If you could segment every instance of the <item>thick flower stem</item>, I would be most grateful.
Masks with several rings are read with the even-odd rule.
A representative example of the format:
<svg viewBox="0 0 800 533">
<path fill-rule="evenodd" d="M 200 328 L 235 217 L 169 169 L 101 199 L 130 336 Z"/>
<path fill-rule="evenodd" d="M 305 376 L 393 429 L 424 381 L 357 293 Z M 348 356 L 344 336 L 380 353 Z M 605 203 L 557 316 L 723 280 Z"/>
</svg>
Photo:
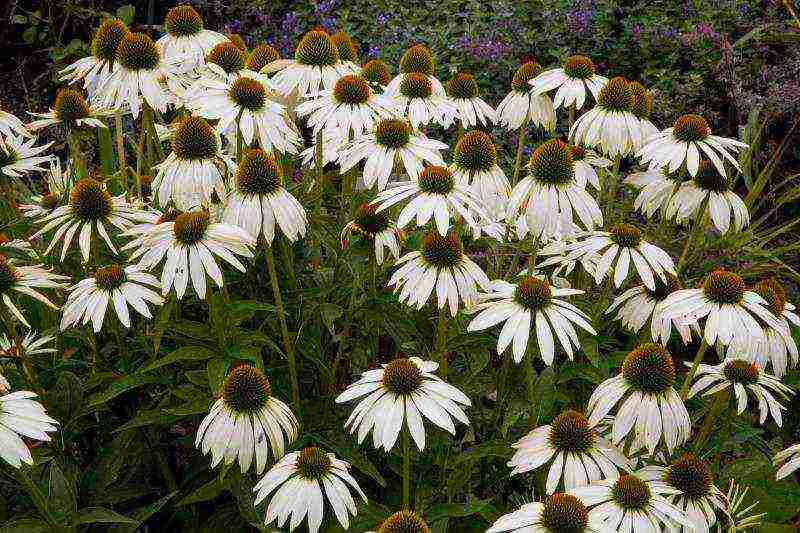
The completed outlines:
<svg viewBox="0 0 800 533">
<path fill-rule="evenodd" d="M 715 421 L 717 420 L 720 413 L 723 409 L 728 399 L 727 391 L 724 390 L 717 393 L 714 399 L 714 402 L 706 414 L 702 427 L 695 440 L 694 451 L 696 455 L 701 451 L 703 446 L 707 440 Z"/>
<path fill-rule="evenodd" d="M 689 250 L 695 246 L 696 242 L 699 238 L 705 225 L 705 213 L 707 205 L 707 199 L 702 202 L 691 233 L 685 244 L 684 248 L 676 266 L 677 273 L 680 274 L 687 258 L 688 258 Z"/>
<path fill-rule="evenodd" d="M 130 198 L 131 191 L 128 176 L 128 170 L 125 147 L 123 124 L 122 112 L 118 110 L 115 113 L 115 140 L 116 146 L 118 167 L 120 174 L 120 179 L 127 193 L 128 199 Z"/>
<path fill-rule="evenodd" d="M 449 363 L 445 345 L 446 343 L 448 315 L 447 317 L 448 307 L 446 304 L 439 309 L 439 314 L 437 326 L 437 333 L 435 350 L 439 357 L 439 361 L 440 365 L 439 370 L 442 378 L 446 378 L 449 370 Z"/>
<path fill-rule="evenodd" d="M 236 120 L 236 158 L 237 164 L 241 164 L 242 157 L 244 152 L 243 143 L 243 137 L 240 124 L 241 118 L 241 111 Z"/>
<path fill-rule="evenodd" d="M 695 375 L 699 366 L 703 359 L 708 347 L 707 341 L 703 337 L 701 344 L 695 357 L 692 366 L 687 374 L 681 389 L 680 394 L 681 399 L 685 401 L 688 395 L 691 382 Z"/>
<path fill-rule="evenodd" d="M 500 356 L 503 360 L 503 364 L 497 375 L 496 392 L 496 424 L 499 424 L 502 417 L 503 396 L 506 392 L 506 385 L 507 379 L 511 366 L 511 356 L 500 354 Z"/>
<path fill-rule="evenodd" d="M 164 154 L 163 149 L 155 128 L 154 117 L 154 112 L 152 108 L 145 103 L 143 110 L 143 120 L 144 126 L 147 130 L 147 134 L 150 138 L 152 143 L 155 148 L 159 163 L 164 160 Z M 154 163 L 151 160 L 151 167 Z"/>
<path fill-rule="evenodd" d="M 521 168 L 522 158 L 524 147 L 527 140 L 529 118 L 527 116 L 520 129 L 514 167 L 513 177 L 511 185 L 513 188 L 518 182 Z"/>
<path fill-rule="evenodd" d="M 293 343 L 289 335 L 281 293 L 278 281 L 273 251 L 271 246 L 266 246 L 265 251 L 274 297 L 277 313 L 281 329 L 284 345 L 289 366 L 292 391 L 293 402 L 296 408 L 300 409 L 300 402 L 299 387 L 295 356 Z"/>
<path fill-rule="evenodd" d="M 614 160 L 613 168 L 610 176 L 609 182 L 606 188 L 607 194 L 605 209 L 605 220 L 610 223 L 612 220 L 614 212 L 614 205 L 620 181 L 620 174 L 621 156 L 617 155 Z"/>
<path fill-rule="evenodd" d="M 315 152 L 315 178 L 318 197 L 316 199 L 315 210 L 315 214 L 319 216 L 322 210 L 323 196 L 323 140 L 322 129 L 316 133 Z"/>
<path fill-rule="evenodd" d="M 403 458 L 403 508 L 406 509 L 410 509 L 410 489 L 411 467 L 411 455 L 410 440 L 408 432 L 408 428 L 405 425 L 402 430 Z"/>
<path fill-rule="evenodd" d="M 576 109 L 574 104 L 573 104 L 569 106 L 568 111 L 568 133 L 571 132 L 572 126 L 574 125 L 575 119 Z"/>
<path fill-rule="evenodd" d="M 536 421 L 534 405 L 536 404 L 535 386 L 536 380 L 536 373 L 533 365 L 532 358 L 533 356 L 529 340 L 529 346 L 524 358 L 524 362 L 526 370 L 527 380 L 527 387 L 529 408 L 528 425 L 529 429 L 533 429 L 535 425 Z"/>
<path fill-rule="evenodd" d="M 71 128 L 68 134 L 69 153 L 75 167 L 78 178 L 85 178 L 87 175 L 87 169 L 85 161 L 81 152 L 79 133 L 77 129 Z"/>
</svg>

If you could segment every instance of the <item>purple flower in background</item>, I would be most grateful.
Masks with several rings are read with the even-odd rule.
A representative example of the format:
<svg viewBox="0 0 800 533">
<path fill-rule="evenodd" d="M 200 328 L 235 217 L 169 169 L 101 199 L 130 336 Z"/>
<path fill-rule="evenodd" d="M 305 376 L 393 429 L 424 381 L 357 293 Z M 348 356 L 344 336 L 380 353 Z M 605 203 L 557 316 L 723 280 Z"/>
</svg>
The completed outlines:
<svg viewBox="0 0 800 533">
<path fill-rule="evenodd" d="M 641 42 L 642 34 L 643 29 L 641 25 L 637 24 L 632 29 L 632 33 L 633 37 L 637 42 Z"/>
<path fill-rule="evenodd" d="M 380 53 L 380 47 L 377 46 L 373 44 L 371 44 L 368 49 L 366 53 L 366 57 L 369 58 L 374 58 L 372 59 L 379 57 Z"/>
<path fill-rule="evenodd" d="M 379 13 L 376 18 L 376 21 L 379 26 L 383 26 L 387 25 L 391 18 L 392 17 L 388 14 L 384 13 Z"/>
</svg>

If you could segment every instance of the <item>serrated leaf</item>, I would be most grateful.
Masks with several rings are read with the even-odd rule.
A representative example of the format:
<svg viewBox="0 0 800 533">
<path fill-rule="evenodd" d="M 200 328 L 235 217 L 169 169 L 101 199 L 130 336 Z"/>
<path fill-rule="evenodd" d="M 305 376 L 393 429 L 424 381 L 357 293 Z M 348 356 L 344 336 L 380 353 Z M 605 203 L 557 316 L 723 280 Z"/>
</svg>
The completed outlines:
<svg viewBox="0 0 800 533">
<path fill-rule="evenodd" d="M 74 484 L 65 475 L 57 463 L 51 462 L 48 469 L 48 507 L 50 511 L 57 514 L 59 519 L 68 517 L 76 511 L 77 507 L 77 499 Z"/>
<path fill-rule="evenodd" d="M 87 507 L 77 512 L 72 522 L 74 526 L 85 524 L 126 524 L 135 525 L 139 522 L 108 509 L 101 507 Z"/>
</svg>

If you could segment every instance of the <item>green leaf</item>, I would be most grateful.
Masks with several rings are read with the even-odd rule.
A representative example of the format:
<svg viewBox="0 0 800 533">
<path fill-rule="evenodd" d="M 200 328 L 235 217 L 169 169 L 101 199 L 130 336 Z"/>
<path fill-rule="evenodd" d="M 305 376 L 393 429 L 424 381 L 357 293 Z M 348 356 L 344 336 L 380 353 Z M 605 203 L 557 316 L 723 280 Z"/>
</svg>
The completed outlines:
<svg viewBox="0 0 800 533">
<path fill-rule="evenodd" d="M 139 372 L 148 372 L 169 364 L 180 361 L 203 361 L 214 357 L 215 353 L 206 347 L 202 346 L 182 346 L 173 352 L 163 357 L 159 357 L 158 359 L 141 370 Z"/>
<path fill-rule="evenodd" d="M 343 310 L 341 306 L 331 303 L 322 303 L 319 308 L 322 319 L 331 334 L 335 334 L 335 321 L 341 317 L 343 313 Z"/>
<path fill-rule="evenodd" d="M 264 311 L 274 315 L 276 308 L 272 305 L 254 300 L 241 300 L 234 301 L 224 306 L 224 313 L 231 324 L 237 325 L 249 319 L 259 311 Z"/>
<path fill-rule="evenodd" d="M 55 418 L 63 422 L 71 420 L 73 415 L 79 410 L 83 401 L 83 392 L 81 380 L 73 372 L 65 371 L 59 374 L 58 378 L 48 394 L 48 409 Z"/>
<path fill-rule="evenodd" d="M 73 514 L 77 508 L 77 498 L 74 485 L 65 475 L 57 463 L 51 462 L 49 466 L 48 479 L 48 504 L 51 511 L 58 513 L 63 517 L 67 517 Z"/>
<path fill-rule="evenodd" d="M 37 29 L 35 26 L 31 26 L 24 31 L 22 36 L 25 43 L 28 44 L 32 44 L 36 40 L 37 34 Z"/>
<path fill-rule="evenodd" d="M 224 490 L 228 489 L 230 482 L 228 479 L 215 478 L 197 489 L 176 503 L 175 506 L 180 507 L 210 500 L 215 498 L 221 494 Z"/>
<path fill-rule="evenodd" d="M 227 371 L 230 364 L 230 360 L 219 357 L 208 361 L 207 365 L 208 383 L 212 392 L 215 393 L 221 389 L 224 380 L 227 374 Z"/>
<path fill-rule="evenodd" d="M 77 512 L 72 522 L 74 526 L 85 524 L 124 524 L 137 525 L 139 522 L 108 509 L 101 507 L 87 507 Z"/>
<path fill-rule="evenodd" d="M 116 381 L 104 391 L 91 396 L 88 400 L 83 412 L 91 412 L 91 410 L 128 391 L 144 385 L 154 383 L 160 380 L 162 376 L 158 376 L 147 374 L 136 374 L 124 377 Z"/>
<path fill-rule="evenodd" d="M 462 453 L 456 456 L 453 460 L 451 466 L 456 466 L 469 461 L 473 461 L 488 457 L 497 457 L 506 458 L 510 457 L 512 450 L 508 443 L 500 440 L 483 443 L 474 447 L 468 451 Z"/>
<path fill-rule="evenodd" d="M 172 499 L 178 494 L 178 491 L 174 491 L 153 503 L 135 510 L 129 513 L 136 520 L 137 524 L 143 523 L 158 512 Z M 135 527 L 116 527 L 112 529 L 115 531 L 121 531 L 132 532 L 137 529 L 138 525 Z"/>
<path fill-rule="evenodd" d="M 196 401 L 181 407 L 173 408 L 159 408 L 140 412 L 131 420 L 113 431 L 117 433 L 140 427 L 145 427 L 153 425 L 168 425 L 186 417 L 207 412 L 209 407 L 209 400 L 205 398 L 201 398 Z"/>
<path fill-rule="evenodd" d="M 134 19 L 135 15 L 135 7 L 129 4 L 119 7 L 116 11 L 116 15 L 121 21 L 127 25 L 131 25 Z"/>
<path fill-rule="evenodd" d="M 38 519 L 20 519 L 4 523 L 0 529 L 4 533 L 50 533 L 54 530 L 48 523 Z"/>
<path fill-rule="evenodd" d="M 489 505 L 490 500 L 479 500 L 462 504 L 454 503 L 446 504 L 448 503 L 436 504 L 426 510 L 424 514 L 429 523 L 433 523 L 448 518 L 458 518 L 470 516 L 478 513 L 484 508 Z"/>
</svg>

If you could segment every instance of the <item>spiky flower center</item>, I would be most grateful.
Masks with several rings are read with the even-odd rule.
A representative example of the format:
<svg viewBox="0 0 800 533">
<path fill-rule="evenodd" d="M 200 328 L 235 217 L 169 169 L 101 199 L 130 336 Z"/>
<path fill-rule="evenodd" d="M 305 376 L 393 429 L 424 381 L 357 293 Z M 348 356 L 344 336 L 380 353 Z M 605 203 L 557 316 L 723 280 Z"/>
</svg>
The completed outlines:
<svg viewBox="0 0 800 533">
<path fill-rule="evenodd" d="M 456 232 L 452 230 L 447 236 L 443 237 L 437 232 L 431 232 L 427 233 L 423 240 L 422 247 L 422 256 L 428 264 L 441 269 L 455 266 L 460 262 L 463 256 L 463 249 L 459 238 Z"/>
<path fill-rule="evenodd" d="M 679 490 L 687 497 L 694 500 L 709 495 L 712 483 L 711 475 L 705 462 L 699 459 L 692 454 L 685 454 L 668 467 L 665 473 L 665 479 L 666 483 Z"/>
<path fill-rule="evenodd" d="M 584 415 L 574 410 L 568 410 L 557 416 L 551 424 L 549 439 L 551 446 L 557 450 L 579 454 L 588 452 L 594 444 L 595 440 L 595 432 L 589 425 L 588 421 Z"/>
<path fill-rule="evenodd" d="M 241 51 L 246 54 L 247 50 L 247 45 L 241 35 L 234 33 L 230 33 L 226 35 L 228 40 L 237 48 Z"/>
<path fill-rule="evenodd" d="M 339 62 L 339 55 L 336 47 L 327 33 L 323 31 L 314 30 L 305 34 L 298 45 L 295 54 L 295 60 L 302 64 L 312 66 L 331 66 Z"/>
<path fill-rule="evenodd" d="M 688 142 L 699 141 L 704 139 L 710 135 L 710 128 L 706 120 L 702 117 L 695 114 L 688 114 L 682 116 L 677 119 L 673 127 L 673 136 L 680 141 Z"/>
<path fill-rule="evenodd" d="M 557 493 L 548 497 L 545 501 L 541 513 L 541 525 L 552 533 L 580 533 L 584 532 L 588 523 L 588 513 L 586 508 L 582 502 L 574 496 L 562 493 Z"/>
<path fill-rule="evenodd" d="M 165 18 L 164 26 L 167 32 L 174 37 L 185 37 L 197 35 L 203 30 L 204 24 L 203 20 L 199 13 L 192 7 L 188 5 L 180 5 L 169 10 Z"/>
<path fill-rule="evenodd" d="M 100 26 L 94 36 L 91 45 L 92 56 L 108 62 L 113 62 L 116 57 L 116 51 L 124 37 L 130 32 L 123 22 L 117 19 L 106 19 Z"/>
<path fill-rule="evenodd" d="M 622 247 L 636 247 L 640 245 L 642 240 L 642 234 L 640 230 L 631 224 L 622 223 L 614 226 L 609 229 L 610 237 L 615 243 Z"/>
<path fill-rule="evenodd" d="M 39 203 L 42 208 L 47 210 L 51 210 L 55 208 L 60 203 L 61 197 L 57 194 L 52 193 L 44 195 Z"/>
<path fill-rule="evenodd" d="M 342 31 L 340 31 L 331 36 L 331 40 L 337 49 L 341 61 L 357 62 L 358 57 L 356 47 L 352 40 L 347 34 Z"/>
<path fill-rule="evenodd" d="M 59 91 L 56 97 L 54 109 L 56 117 L 62 122 L 71 124 L 80 119 L 88 117 L 90 113 L 90 108 L 82 94 L 74 89 L 64 88 Z"/>
<path fill-rule="evenodd" d="M 234 367 L 229 373 L 223 385 L 222 397 L 228 408 L 237 413 L 256 413 L 265 407 L 271 396 L 271 384 L 268 378 L 258 369 L 247 364 Z"/>
<path fill-rule="evenodd" d="M 362 67 L 361 76 L 369 82 L 376 83 L 382 86 L 386 86 L 391 80 L 390 73 L 387 64 L 379 60 L 371 60 Z"/>
<path fill-rule="evenodd" d="M 299 477 L 309 480 L 321 480 L 330 471 L 332 464 L 330 457 L 325 452 L 318 448 L 314 447 L 305 447 L 298 455 L 296 462 L 296 470 Z"/>
<path fill-rule="evenodd" d="M 6 256 L 0 254 L 0 295 L 4 295 L 8 293 L 11 288 L 16 284 L 20 276 L 15 267 L 11 264 Z"/>
<path fill-rule="evenodd" d="M 565 62 L 563 68 L 566 75 L 571 78 L 585 80 L 591 78 L 595 73 L 595 65 L 591 59 L 582 55 L 569 56 Z"/>
<path fill-rule="evenodd" d="M 158 66 L 160 61 L 160 53 L 157 45 L 149 36 L 143 33 L 133 33 L 129 32 L 122 39 L 116 51 L 116 61 L 129 71 L 152 70 Z"/>
<path fill-rule="evenodd" d="M 103 219 L 107 217 L 111 214 L 113 209 L 111 196 L 101 183 L 94 179 L 90 178 L 84 178 L 75 183 L 70 194 L 70 204 L 73 214 L 78 218 L 84 221 L 95 221 Z"/>
<path fill-rule="evenodd" d="M 213 128 L 205 119 L 198 117 L 190 116 L 181 120 L 176 124 L 173 135 L 172 142 L 172 148 L 178 158 L 185 160 L 196 160 L 209 159 L 215 156 L 218 150 L 217 137 Z"/>
<path fill-rule="evenodd" d="M 745 288 L 745 283 L 741 277 L 731 272 L 723 270 L 715 270 L 707 275 L 703 284 L 703 291 L 707 298 L 715 303 L 722 304 L 737 304 L 741 302 L 744 296 Z"/>
<path fill-rule="evenodd" d="M 354 75 L 346 75 L 337 80 L 333 92 L 334 99 L 341 104 L 358 105 L 366 103 L 372 95 L 372 90 L 366 80 L 360 76 Z"/>
<path fill-rule="evenodd" d="M 631 111 L 638 119 L 648 119 L 651 115 L 653 103 L 653 98 L 649 91 L 640 83 L 636 81 L 629 82 L 629 87 L 633 96 L 633 101 Z"/>
<path fill-rule="evenodd" d="M 396 513 L 387 518 L 380 526 L 378 533 L 430 533 L 430 529 L 424 519 L 414 512 L 409 510 L 404 510 Z"/>
<path fill-rule="evenodd" d="M 703 160 L 700 163 L 697 173 L 693 178 L 694 183 L 698 188 L 719 193 L 723 193 L 729 191 L 729 183 L 726 177 L 720 174 L 715 165 L 709 161 Z"/>
<path fill-rule="evenodd" d="M 209 53 L 206 59 L 207 63 L 213 63 L 223 69 L 223 71 L 229 74 L 242 70 L 245 65 L 245 53 L 233 43 L 229 41 L 225 41 L 216 45 Z"/>
<path fill-rule="evenodd" d="M 126 276 L 123 268 L 117 264 L 113 264 L 100 268 L 95 271 L 94 276 L 97 286 L 106 291 L 110 292 L 119 287 L 126 281 Z"/>
<path fill-rule="evenodd" d="M 459 139 L 456 145 L 453 156 L 454 163 L 459 167 L 470 172 L 488 172 L 497 164 L 497 151 L 491 137 L 487 133 L 478 130 L 474 130 L 466 133 Z"/>
<path fill-rule="evenodd" d="M 246 64 L 247 68 L 253 71 L 258 72 L 264 67 L 270 63 L 281 58 L 276 49 L 265 43 L 256 47 L 247 58 Z"/>
<path fill-rule="evenodd" d="M 244 195 L 269 195 L 279 190 L 283 185 L 283 173 L 282 169 L 273 156 L 261 149 L 248 149 L 243 155 L 235 176 L 235 180 L 238 190 Z"/>
<path fill-rule="evenodd" d="M 655 290 L 645 288 L 649 295 L 659 302 L 663 300 L 672 293 L 683 288 L 681 282 L 674 276 L 672 274 L 666 273 L 666 283 L 658 276 L 654 277 Z"/>
<path fill-rule="evenodd" d="M 432 84 L 430 80 L 425 74 L 415 73 L 407 73 L 402 78 L 399 89 L 402 96 L 412 99 L 415 98 L 420 98 L 424 99 L 429 98 L 432 94 Z"/>
<path fill-rule="evenodd" d="M 549 283 L 545 280 L 541 280 L 532 276 L 528 276 L 519 282 L 515 291 L 515 301 L 530 311 L 540 310 L 546 307 L 552 301 L 552 291 Z"/>
<path fill-rule="evenodd" d="M 533 151 L 529 164 L 530 174 L 540 182 L 551 185 L 565 185 L 574 181 L 575 169 L 572 151 L 568 145 L 557 139 L 552 139 L 542 144 Z"/>
<path fill-rule="evenodd" d="M 375 133 L 376 141 L 379 145 L 389 148 L 397 149 L 407 145 L 410 139 L 412 131 L 410 125 L 407 121 L 399 119 L 383 119 L 377 124 Z"/>
<path fill-rule="evenodd" d="M 660 344 L 646 343 L 641 345 L 627 355 L 623 363 L 622 372 L 625 381 L 635 390 L 646 393 L 659 394 L 666 392 L 675 382 L 676 373 L 671 356 Z"/>
<path fill-rule="evenodd" d="M 423 382 L 421 370 L 410 360 L 406 358 L 399 358 L 392 361 L 385 367 L 383 377 L 383 385 L 391 392 L 398 395 L 408 395 L 420 388 Z"/>
<path fill-rule="evenodd" d="M 388 229 L 389 225 L 389 219 L 384 212 L 376 212 L 376 206 L 369 203 L 363 203 L 357 208 L 354 220 L 356 224 L 362 232 L 368 235 L 373 236 Z"/>
<path fill-rule="evenodd" d="M 541 65 L 534 61 L 529 61 L 522 64 L 516 71 L 511 82 L 511 86 L 514 91 L 522 93 L 528 93 L 532 88 L 529 82 L 541 73 L 542 69 Z"/>
<path fill-rule="evenodd" d="M 617 480 L 612 488 L 612 496 L 615 502 L 621 507 L 626 510 L 644 510 L 650 502 L 651 497 L 651 493 L 650 489 L 644 481 L 632 475 L 622 475 Z"/>
<path fill-rule="evenodd" d="M 779 317 L 782 315 L 786 307 L 788 294 L 784 286 L 780 282 L 773 278 L 769 278 L 758 282 L 753 286 L 752 290 L 762 297 L 767 303 L 773 314 Z"/>
<path fill-rule="evenodd" d="M 600 91 L 598 95 L 598 104 L 602 106 L 607 110 L 619 112 L 631 111 L 634 99 L 633 92 L 631 91 L 629 82 L 624 77 L 614 77 L 607 82 Z"/>
<path fill-rule="evenodd" d="M 452 173 L 447 167 L 439 166 L 428 166 L 423 169 L 418 178 L 418 182 L 420 190 L 427 193 L 445 195 L 450 193 L 455 188 L 455 179 Z"/>
<path fill-rule="evenodd" d="M 472 99 L 478 96 L 478 86 L 474 76 L 468 73 L 457 73 L 448 81 L 446 87 L 447 93 L 451 98 L 458 99 Z"/>
<path fill-rule="evenodd" d="M 261 110 L 264 106 L 266 99 L 266 91 L 263 85 L 257 81 L 251 78 L 242 76 L 232 83 L 229 90 L 229 96 L 236 104 L 243 108 L 253 112 Z"/>
<path fill-rule="evenodd" d="M 183 213 L 177 216 L 173 224 L 173 233 L 177 241 L 182 244 L 189 246 L 193 245 L 205 237 L 206 232 L 210 224 L 210 217 L 208 212 L 203 210 L 194 212 Z"/>
<path fill-rule="evenodd" d="M 401 58 L 400 65 L 400 72 L 405 74 L 412 73 L 418 73 L 428 75 L 433 75 L 435 70 L 435 63 L 432 55 L 429 49 L 423 45 L 416 45 L 406 50 Z"/>
<path fill-rule="evenodd" d="M 750 385 L 756 383 L 759 377 L 759 369 L 755 364 L 745 360 L 737 359 L 730 361 L 725 364 L 723 371 L 727 379 L 735 383 L 746 385 Z"/>
</svg>

